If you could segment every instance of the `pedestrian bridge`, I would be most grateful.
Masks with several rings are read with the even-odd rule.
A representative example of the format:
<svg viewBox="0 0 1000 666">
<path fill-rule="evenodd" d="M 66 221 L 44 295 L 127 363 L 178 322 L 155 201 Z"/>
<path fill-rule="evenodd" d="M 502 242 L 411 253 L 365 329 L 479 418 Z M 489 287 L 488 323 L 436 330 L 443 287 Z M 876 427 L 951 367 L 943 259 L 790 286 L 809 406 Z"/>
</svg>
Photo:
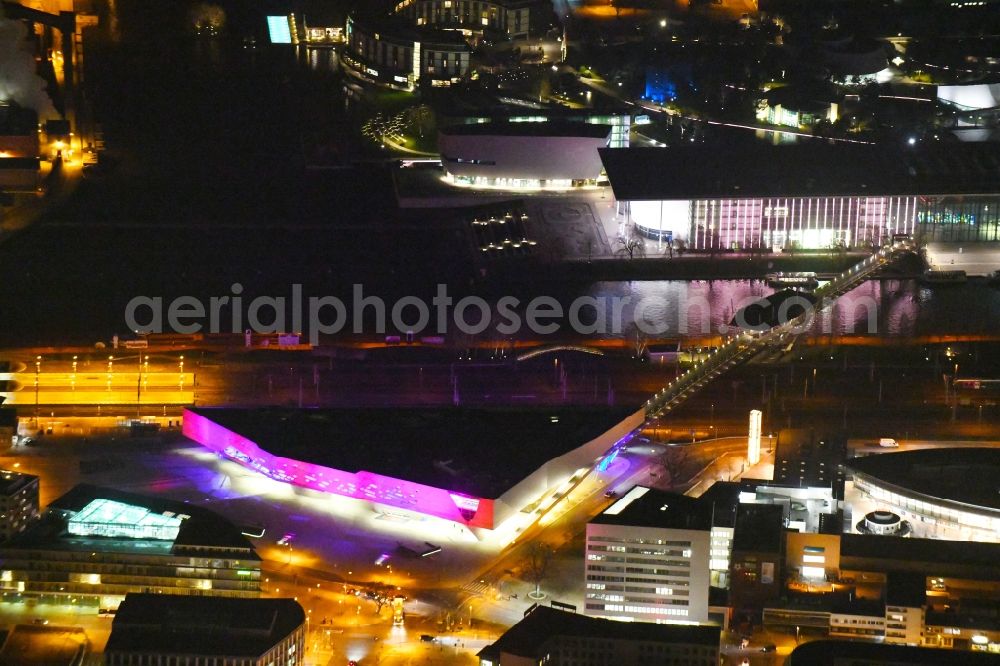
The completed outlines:
<svg viewBox="0 0 1000 666">
<path fill-rule="evenodd" d="M 813 293 L 816 302 L 812 308 L 788 321 L 763 330 L 740 331 L 715 350 L 707 359 L 691 368 L 664 387 L 646 402 L 646 418 L 650 419 L 667 414 L 679 406 L 709 382 L 736 365 L 745 361 L 772 344 L 784 340 L 788 334 L 798 334 L 810 325 L 816 314 L 831 306 L 840 297 L 874 276 L 881 271 L 914 251 L 912 240 L 904 239 L 885 246 L 816 289 Z"/>
</svg>

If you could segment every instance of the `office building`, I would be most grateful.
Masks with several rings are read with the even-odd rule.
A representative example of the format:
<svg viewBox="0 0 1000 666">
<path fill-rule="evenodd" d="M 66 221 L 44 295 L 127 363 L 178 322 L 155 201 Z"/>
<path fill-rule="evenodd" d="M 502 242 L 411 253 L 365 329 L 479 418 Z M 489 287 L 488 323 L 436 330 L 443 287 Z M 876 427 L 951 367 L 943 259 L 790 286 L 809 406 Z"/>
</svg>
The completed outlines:
<svg viewBox="0 0 1000 666">
<path fill-rule="evenodd" d="M 590 616 L 644 622 L 708 622 L 712 525 L 712 505 L 687 497 L 636 486 L 587 524 L 586 532 L 585 571 L 585 613 Z"/>
<path fill-rule="evenodd" d="M 6 470 L 0 470 L 0 543 L 4 542 L 28 528 L 39 516 L 39 480 L 37 476 Z"/>
<path fill-rule="evenodd" d="M 499 37 L 515 39 L 528 37 L 532 24 L 532 14 L 542 11 L 544 5 L 537 0 L 403 0 L 394 7 L 395 14 L 408 17 L 414 26 L 431 26 L 441 29 L 458 31 L 469 37 L 480 37 L 486 34 L 493 38 Z"/>
</svg>

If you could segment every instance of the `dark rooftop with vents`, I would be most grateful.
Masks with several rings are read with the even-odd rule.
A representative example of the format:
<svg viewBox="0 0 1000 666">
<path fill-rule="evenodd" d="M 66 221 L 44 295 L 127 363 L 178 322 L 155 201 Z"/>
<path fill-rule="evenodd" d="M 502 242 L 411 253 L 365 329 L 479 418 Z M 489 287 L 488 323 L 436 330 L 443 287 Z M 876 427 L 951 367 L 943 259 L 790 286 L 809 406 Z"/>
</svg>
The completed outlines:
<svg viewBox="0 0 1000 666">
<path fill-rule="evenodd" d="M 954 143 L 922 142 L 914 145 L 828 143 L 815 141 L 786 145 L 772 145 L 761 142 L 727 146 L 684 145 L 667 148 L 601 148 L 600 154 L 617 200 L 668 200 L 769 197 L 1000 194 L 1000 143 Z"/>
<path fill-rule="evenodd" d="M 708 625 L 698 626 L 628 622 L 595 618 L 543 606 L 539 606 L 529 612 L 526 617 L 508 630 L 495 642 L 480 651 L 479 656 L 499 664 L 499 655 L 503 653 L 532 658 L 540 656 L 539 651 L 550 638 L 557 637 L 581 637 L 631 641 L 647 641 L 677 644 L 692 644 L 718 647 L 721 627 Z"/>
<path fill-rule="evenodd" d="M 294 599 L 254 599 L 145 594 L 128 594 L 117 611 L 105 651 L 109 654 L 129 652 L 259 658 L 305 623 L 305 612 Z"/>
</svg>

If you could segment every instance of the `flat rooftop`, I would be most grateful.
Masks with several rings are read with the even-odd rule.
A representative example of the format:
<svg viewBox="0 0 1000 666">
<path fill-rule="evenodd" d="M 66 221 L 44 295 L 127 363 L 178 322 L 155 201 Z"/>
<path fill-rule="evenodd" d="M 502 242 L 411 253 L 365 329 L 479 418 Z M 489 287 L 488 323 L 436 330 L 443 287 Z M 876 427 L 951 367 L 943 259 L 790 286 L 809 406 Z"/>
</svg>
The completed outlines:
<svg viewBox="0 0 1000 666">
<path fill-rule="evenodd" d="M 37 482 L 38 477 L 33 475 L 7 470 L 0 470 L 0 495 L 6 496 L 10 496 L 18 492 L 32 483 Z"/>
<path fill-rule="evenodd" d="M 960 503 L 973 508 L 984 508 L 1000 512 L 1000 449 L 971 447 L 948 449 L 925 449 L 893 453 L 885 453 L 854 458 L 845 463 L 848 468 L 895 486 L 935 499 Z"/>
<path fill-rule="evenodd" d="M 636 485 L 589 522 L 593 524 L 710 531 L 713 520 L 712 502 L 673 493 L 661 491 Z"/>
<path fill-rule="evenodd" d="M 808 141 L 778 146 L 758 142 L 729 146 L 682 145 L 668 148 L 604 148 L 600 154 L 616 198 L 620 200 L 678 200 L 723 198 L 985 194 L 1000 194 L 1000 143 L 922 142 L 914 146 L 886 144 L 872 145 Z"/>
<path fill-rule="evenodd" d="M 183 554 L 187 548 L 205 547 L 229 550 L 232 557 L 249 560 L 259 559 L 250 543 L 237 526 L 212 511 L 190 504 L 120 491 L 88 484 L 79 484 L 51 503 L 44 518 L 0 547 L 4 549 L 41 549 L 45 550 L 90 552 L 95 551 L 150 555 Z M 68 516 L 79 513 L 96 499 L 104 499 L 146 509 L 153 513 L 186 516 L 181 522 L 175 539 L 134 538 L 68 534 Z"/>
<path fill-rule="evenodd" d="M 262 409 L 190 408 L 194 412 L 250 440 L 270 454 L 353 473 L 366 471 L 488 499 L 497 498 L 545 463 L 600 436 L 633 413 L 635 409 L 550 407 L 544 408 L 456 408 Z"/>
<path fill-rule="evenodd" d="M 525 618 L 509 629 L 495 642 L 479 652 L 481 657 L 492 657 L 495 664 L 502 653 L 531 658 L 543 656 L 537 653 L 549 639 L 556 636 L 595 638 L 628 641 L 644 641 L 674 644 L 691 644 L 718 647 L 721 627 L 706 625 L 702 626 L 619 621 L 585 616 L 544 606 L 538 606 L 529 612 Z"/>
<path fill-rule="evenodd" d="M 259 658 L 305 623 L 305 612 L 294 599 L 249 599 L 175 595 L 133 594 L 129 593 L 121 604 L 113 621 L 112 630 L 105 649 L 106 653 L 135 652 Z"/>
<path fill-rule="evenodd" d="M 958 541 L 861 534 L 842 534 L 840 544 L 842 566 L 846 569 L 861 565 L 855 560 L 877 560 L 886 563 L 886 571 L 924 569 L 920 572 L 929 575 L 957 575 L 940 573 L 938 568 L 958 567 L 967 569 L 975 568 L 985 580 L 1000 580 L 1000 569 L 995 566 L 1000 557 L 1000 544 L 968 541 Z"/>
<path fill-rule="evenodd" d="M 545 122 L 493 122 L 450 125 L 440 128 L 440 134 L 448 136 L 493 136 L 516 137 L 579 137 L 601 139 L 606 139 L 611 133 L 611 126 L 607 125 L 565 120 L 550 120 Z"/>
<path fill-rule="evenodd" d="M 0 665 L 35 666 L 72 666 L 83 663 L 89 644 L 84 629 L 77 627 L 42 626 L 30 625 L 15 625 L 0 647 Z"/>
</svg>

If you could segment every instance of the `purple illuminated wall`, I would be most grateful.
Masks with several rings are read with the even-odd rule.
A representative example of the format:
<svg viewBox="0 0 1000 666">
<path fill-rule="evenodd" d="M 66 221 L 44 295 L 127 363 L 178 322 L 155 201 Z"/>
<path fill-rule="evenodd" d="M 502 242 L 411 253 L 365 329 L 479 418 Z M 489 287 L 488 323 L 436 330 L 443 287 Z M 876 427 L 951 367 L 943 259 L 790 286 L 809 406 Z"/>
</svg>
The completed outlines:
<svg viewBox="0 0 1000 666">
<path fill-rule="evenodd" d="M 493 529 L 493 500 L 466 496 L 429 486 L 365 471 L 349 472 L 273 455 L 262 449 L 254 442 L 214 422 L 208 416 L 185 409 L 183 416 L 183 431 L 184 435 L 223 456 L 273 479 L 306 488 L 361 499 L 446 519 L 476 527 Z"/>
</svg>

